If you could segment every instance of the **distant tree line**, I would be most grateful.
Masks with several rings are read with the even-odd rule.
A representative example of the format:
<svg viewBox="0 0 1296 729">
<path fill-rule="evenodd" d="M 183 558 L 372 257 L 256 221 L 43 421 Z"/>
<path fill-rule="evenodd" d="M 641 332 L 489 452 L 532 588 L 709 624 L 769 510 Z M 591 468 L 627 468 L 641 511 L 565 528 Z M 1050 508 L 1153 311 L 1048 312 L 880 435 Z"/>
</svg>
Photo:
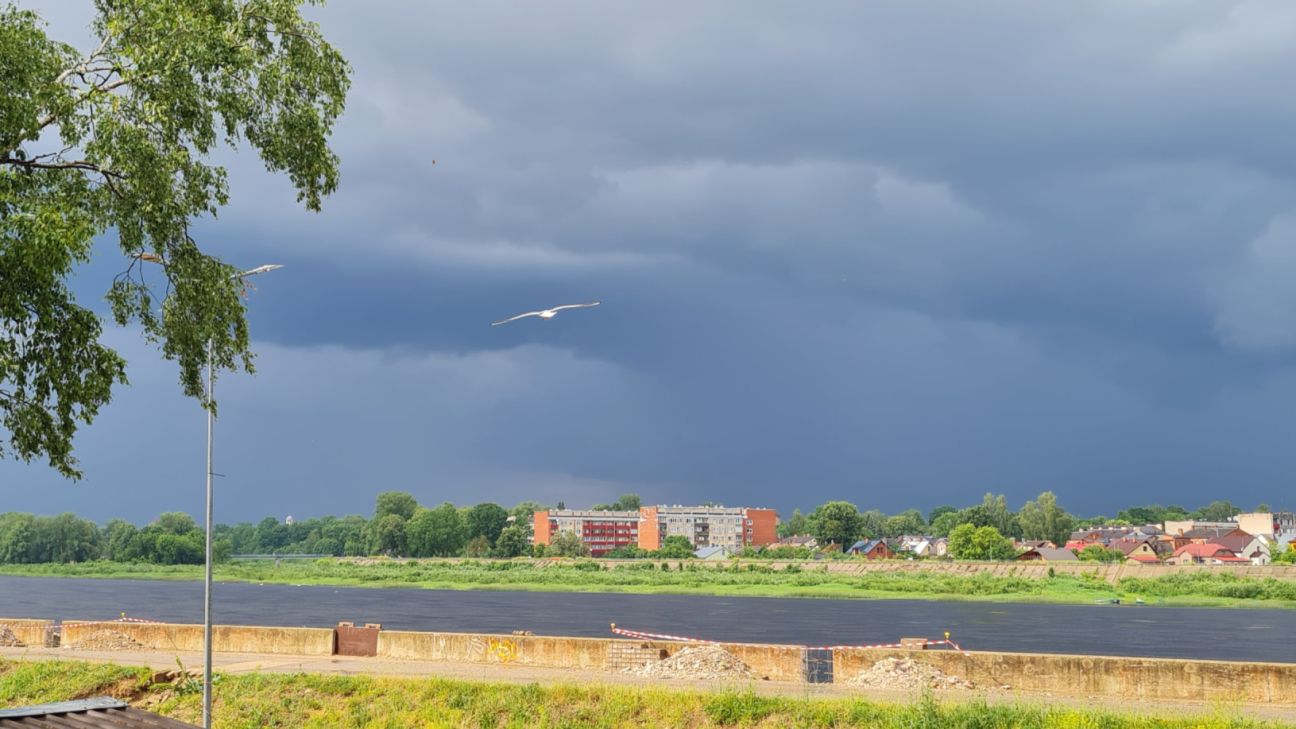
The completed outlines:
<svg viewBox="0 0 1296 729">
<path fill-rule="evenodd" d="M 889 516 L 878 510 L 860 511 L 854 504 L 843 501 L 830 501 L 805 514 L 798 509 L 778 525 L 779 536 L 812 535 L 820 545 L 838 545 L 842 550 L 860 540 L 916 535 L 948 537 L 950 555 L 960 559 L 1009 559 L 1014 552 L 1012 540 L 1043 540 L 1062 546 L 1073 531 L 1093 525 L 1131 525 L 1158 524 L 1170 520 L 1224 521 L 1243 511 L 1228 501 L 1215 501 L 1192 512 L 1178 506 L 1153 505 L 1134 507 L 1119 512 L 1115 518 L 1100 516 L 1079 518 L 1062 508 L 1053 492 L 1045 491 L 1015 512 L 1008 507 L 1005 495 L 985 494 L 980 503 L 961 508 L 945 505 L 935 507 L 925 517 L 918 509 L 911 509 Z M 1090 552 L 1080 554 L 1081 559 L 1105 561 L 1114 558 L 1111 554 Z M 1262 504 L 1255 510 L 1267 513 L 1269 506 Z"/>
<path fill-rule="evenodd" d="M 431 507 L 421 506 L 409 492 L 389 491 L 378 494 L 373 516 L 329 516 L 286 522 L 270 516 L 258 522 L 214 526 L 214 555 L 219 561 L 233 554 L 315 554 L 341 556 L 457 557 L 588 556 L 589 551 L 577 535 L 560 534 L 547 545 L 531 545 L 533 513 L 549 507 L 527 500 L 508 509 L 491 501 L 464 508 L 447 502 Z M 1054 493 L 1045 491 L 1015 512 L 1009 509 L 1004 495 L 985 494 L 980 503 L 961 508 L 941 505 L 924 514 L 915 508 L 889 515 L 877 510 L 862 511 L 846 501 L 829 501 L 807 514 L 797 509 L 778 525 L 779 536 L 813 535 L 821 546 L 834 545 L 843 550 L 858 540 L 913 535 L 948 537 L 950 555 L 960 559 L 1003 559 L 1014 555 L 1013 539 L 1047 540 L 1061 546 L 1075 529 L 1098 524 L 1135 525 L 1185 519 L 1224 521 L 1241 511 L 1228 501 L 1216 501 L 1192 512 L 1178 506 L 1147 505 L 1121 510 L 1113 520 L 1103 516 L 1081 519 L 1061 508 Z M 0 513 L 0 563 L 84 562 L 98 559 L 161 564 L 202 564 L 204 548 L 204 532 L 187 513 L 164 513 L 143 528 L 119 519 L 100 525 L 69 513 L 52 516 Z M 606 556 L 624 558 L 688 558 L 694 550 L 684 537 L 667 537 L 660 550 L 648 551 L 631 545 L 613 551 Z M 745 555 L 792 559 L 809 557 L 809 549 L 777 546 L 745 551 Z M 631 492 L 611 504 L 595 504 L 595 510 L 634 511 L 640 507 L 640 498 Z M 1106 561 L 1118 558 L 1109 550 L 1092 547 L 1078 554 L 1082 560 Z"/>
</svg>

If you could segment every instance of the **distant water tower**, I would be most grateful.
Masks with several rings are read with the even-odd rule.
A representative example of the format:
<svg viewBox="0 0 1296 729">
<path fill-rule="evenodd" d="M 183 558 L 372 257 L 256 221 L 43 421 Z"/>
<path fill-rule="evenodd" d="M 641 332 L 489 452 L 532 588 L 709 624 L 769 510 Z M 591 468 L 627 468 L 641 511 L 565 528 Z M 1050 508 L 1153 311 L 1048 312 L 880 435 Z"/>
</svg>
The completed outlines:
<svg viewBox="0 0 1296 729">
<path fill-rule="evenodd" d="M 288 525 L 291 525 L 295 523 L 294 517 L 290 515 L 289 515 L 285 518 L 284 523 Z"/>
</svg>

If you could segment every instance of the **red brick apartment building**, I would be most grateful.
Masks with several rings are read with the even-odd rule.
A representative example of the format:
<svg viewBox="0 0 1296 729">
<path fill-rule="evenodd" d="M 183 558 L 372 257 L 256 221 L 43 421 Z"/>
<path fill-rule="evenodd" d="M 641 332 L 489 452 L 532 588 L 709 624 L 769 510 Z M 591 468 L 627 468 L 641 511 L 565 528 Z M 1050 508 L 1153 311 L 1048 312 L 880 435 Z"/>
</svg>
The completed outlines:
<svg viewBox="0 0 1296 729">
<path fill-rule="evenodd" d="M 648 550 L 659 549 L 667 536 L 685 536 L 695 548 L 721 546 L 736 550 L 746 546 L 761 546 L 777 542 L 777 514 L 775 510 L 739 507 L 730 508 L 706 506 L 647 506 L 637 511 L 537 511 L 534 516 L 534 543 L 547 545 L 561 531 L 577 533 L 589 547 L 592 556 L 599 557 L 616 548 L 635 545 Z"/>
</svg>

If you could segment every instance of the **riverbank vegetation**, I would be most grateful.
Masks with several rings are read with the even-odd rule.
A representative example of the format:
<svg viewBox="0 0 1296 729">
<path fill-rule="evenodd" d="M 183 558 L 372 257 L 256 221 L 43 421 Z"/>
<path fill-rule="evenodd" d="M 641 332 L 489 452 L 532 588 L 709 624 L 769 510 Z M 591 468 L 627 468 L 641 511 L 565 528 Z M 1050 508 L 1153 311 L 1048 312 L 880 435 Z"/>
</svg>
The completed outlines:
<svg viewBox="0 0 1296 729">
<path fill-rule="evenodd" d="M 1081 603 L 1115 599 L 1172 605 L 1235 606 L 1296 606 L 1296 582 L 1207 572 L 1146 578 L 1125 578 L 1112 586 L 1095 572 L 1034 577 L 917 569 L 874 569 L 859 573 L 833 571 L 816 562 L 775 564 L 744 562 L 705 563 L 694 560 L 617 562 L 586 560 L 465 560 L 322 559 L 296 562 L 234 562 L 216 566 L 217 580 L 265 583 L 444 589 L 464 589 L 826 598 L 896 598 Z M 2 565 L 0 574 L 24 576 L 197 580 L 203 575 L 199 566 L 93 562 L 80 564 Z"/>
<path fill-rule="evenodd" d="M 758 695 L 740 685 L 717 692 L 686 691 L 636 687 L 481 683 L 456 680 L 272 674 L 222 674 L 215 688 L 215 726 L 225 729 L 371 727 L 526 727 L 582 729 L 630 727 L 774 727 L 946 729 L 974 728 L 1025 729 L 1060 727 L 1119 729 L 1278 729 L 1291 725 L 1248 719 L 1235 710 L 1220 708 L 1195 715 L 1162 716 L 1029 704 L 988 704 L 980 699 L 940 701 L 928 693 L 901 704 L 850 698 L 799 698 Z M 148 683 L 148 670 L 68 661 L 20 662 L 0 660 L 0 705 L 19 706 L 107 694 L 180 721 L 199 722 L 201 711 L 201 693 Z"/>
<path fill-rule="evenodd" d="M 378 494 L 373 516 L 329 516 L 300 520 L 267 517 L 256 523 L 217 524 L 214 529 L 214 556 L 220 562 L 234 555 L 281 555 L 509 558 L 524 556 L 589 557 L 588 547 L 575 534 L 561 533 L 549 545 L 531 543 L 534 512 L 550 507 L 526 500 L 509 509 L 489 501 L 468 507 L 447 503 L 425 508 L 409 493 L 391 491 Z M 1003 495 L 985 494 L 980 503 L 963 508 L 939 505 L 926 515 L 914 508 L 889 516 L 875 509 L 861 511 L 853 504 L 841 500 L 822 504 L 806 515 L 797 509 L 778 524 L 779 536 L 813 535 L 821 548 L 775 547 L 746 548 L 742 556 L 749 559 L 776 559 L 842 556 L 842 550 L 858 540 L 913 535 L 948 538 L 949 556 L 959 559 L 1007 560 L 1018 554 L 1013 539 L 1049 540 L 1061 546 L 1074 528 L 1099 524 L 1117 525 L 1142 524 L 1180 518 L 1226 519 L 1238 511 L 1230 502 L 1220 501 L 1190 512 L 1178 507 L 1136 507 L 1120 512 L 1116 518 L 1079 519 L 1061 507 L 1052 493 L 1046 491 L 1014 513 Z M 101 526 L 70 513 L 47 516 L 0 512 L 0 564 L 31 564 L 101 560 L 169 565 L 202 563 L 204 535 L 190 515 L 166 512 L 142 527 L 116 518 Z M 660 550 L 649 551 L 632 544 L 613 550 L 609 557 L 637 559 L 688 559 L 694 547 L 683 537 L 668 537 Z M 612 504 L 596 504 L 591 509 L 634 512 L 641 506 L 638 495 L 626 494 Z M 1124 553 L 1092 548 L 1079 553 L 1082 560 L 1124 559 Z M 1275 554 L 1276 561 L 1296 561 L 1296 552 Z"/>
</svg>

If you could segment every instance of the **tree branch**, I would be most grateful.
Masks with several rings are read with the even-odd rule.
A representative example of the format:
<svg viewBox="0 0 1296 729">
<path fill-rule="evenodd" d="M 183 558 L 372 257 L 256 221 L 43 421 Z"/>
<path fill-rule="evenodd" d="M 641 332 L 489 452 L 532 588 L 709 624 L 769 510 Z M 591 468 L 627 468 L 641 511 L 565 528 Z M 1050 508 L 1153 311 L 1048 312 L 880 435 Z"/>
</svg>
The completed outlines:
<svg viewBox="0 0 1296 729">
<path fill-rule="evenodd" d="M 32 169 L 74 169 L 90 171 L 112 178 L 125 179 L 125 175 L 84 160 L 79 160 L 55 162 L 43 162 L 38 159 L 26 160 L 9 157 L 0 157 L 0 164 L 7 164 Z"/>
</svg>

